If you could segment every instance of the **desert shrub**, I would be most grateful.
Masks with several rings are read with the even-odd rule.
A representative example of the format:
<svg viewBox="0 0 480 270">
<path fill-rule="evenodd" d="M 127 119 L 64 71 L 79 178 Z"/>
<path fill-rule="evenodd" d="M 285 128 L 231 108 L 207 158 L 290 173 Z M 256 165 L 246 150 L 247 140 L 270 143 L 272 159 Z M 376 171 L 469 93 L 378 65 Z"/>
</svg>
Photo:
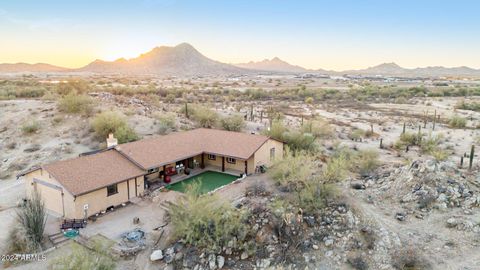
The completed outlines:
<svg viewBox="0 0 480 270">
<path fill-rule="evenodd" d="M 6 250 L 5 250 L 7 254 L 13 254 L 26 253 L 30 251 L 29 245 L 30 247 L 30 244 L 26 241 L 28 241 L 24 232 L 18 225 L 18 223 L 14 223 L 10 230 L 9 230 L 6 243 Z"/>
<path fill-rule="evenodd" d="M 103 139 L 107 137 L 109 133 L 113 133 L 116 138 L 117 138 L 119 143 L 124 143 L 136 140 L 138 139 L 138 136 L 132 128 L 128 126 L 127 122 L 122 115 L 116 112 L 111 111 L 107 111 L 99 114 L 92 120 L 91 125 L 98 137 Z"/>
<path fill-rule="evenodd" d="M 355 158 L 355 164 L 358 171 L 361 175 L 368 175 L 372 173 L 379 165 L 379 161 L 378 159 L 379 155 L 377 150 L 372 149 L 366 149 L 368 150 L 363 150 L 359 151 L 359 152 Z"/>
<path fill-rule="evenodd" d="M 356 141 L 362 139 L 364 137 L 365 137 L 366 132 L 362 129 L 355 129 L 349 134 L 349 138 Z"/>
<path fill-rule="evenodd" d="M 273 120 L 271 125 L 269 129 L 264 130 L 264 134 L 272 138 L 277 140 L 284 141 L 284 137 L 286 132 L 288 131 L 287 127 L 283 124 L 281 120 Z"/>
<path fill-rule="evenodd" d="M 55 270 L 67 270 L 71 269 L 84 270 L 111 270 L 115 269 L 115 262 L 111 256 L 107 252 L 110 247 L 109 245 L 97 240 L 98 241 L 94 241 L 92 250 L 87 249 L 84 247 L 74 242 L 71 243 L 71 253 L 66 256 L 59 257 L 58 259 L 53 260 L 50 264 L 50 269 Z"/>
<path fill-rule="evenodd" d="M 394 148 L 397 149 L 402 149 L 406 147 L 407 146 L 419 145 L 421 143 L 422 139 L 422 134 L 406 132 L 401 134 L 399 140 L 396 141 L 394 145 Z"/>
<path fill-rule="evenodd" d="M 455 105 L 455 108 L 464 110 L 479 111 L 480 111 L 480 103 L 478 102 L 471 102 L 467 103 L 463 100 L 459 102 Z"/>
<path fill-rule="evenodd" d="M 172 113 L 160 113 L 162 114 L 157 114 L 153 117 L 158 121 L 158 130 L 160 134 L 165 134 L 170 132 L 176 128 L 176 115 Z"/>
<path fill-rule="evenodd" d="M 245 126 L 246 125 L 243 117 L 239 115 L 233 115 L 235 116 L 230 116 L 222 118 L 221 121 L 221 125 L 223 128 L 224 129 L 230 131 L 241 131 Z"/>
<path fill-rule="evenodd" d="M 26 135 L 35 133 L 41 129 L 40 125 L 37 121 L 33 120 L 32 120 L 25 122 L 21 127 L 22 132 Z"/>
<path fill-rule="evenodd" d="M 313 104 L 314 100 L 314 98 L 312 97 L 306 97 L 305 99 L 305 103 L 308 104 Z"/>
<path fill-rule="evenodd" d="M 285 141 L 292 151 L 306 151 L 313 152 L 317 150 L 316 139 L 312 134 L 308 133 L 304 133 L 295 130 L 295 131 L 286 132 L 283 137 L 284 143 Z"/>
<path fill-rule="evenodd" d="M 340 192 L 337 187 L 331 184 L 327 184 L 323 183 L 320 179 L 313 179 L 309 180 L 303 181 L 301 185 L 295 191 L 295 202 L 298 207 L 302 209 L 308 213 L 313 213 L 318 210 L 324 208 L 327 203 L 332 200 L 338 197 Z"/>
<path fill-rule="evenodd" d="M 302 181 L 310 178 L 314 171 L 314 167 L 313 158 L 311 155 L 302 152 L 294 153 L 287 148 L 283 159 L 276 160 L 272 167 L 269 168 L 268 172 L 272 179 L 281 185 L 286 186 L 289 182 L 293 182 Z"/>
<path fill-rule="evenodd" d="M 193 113 L 193 118 L 197 123 L 200 127 L 206 128 L 210 128 L 214 127 L 217 123 L 218 119 L 218 114 L 214 111 L 208 108 L 200 106 L 198 106 L 194 108 Z"/>
<path fill-rule="evenodd" d="M 61 97 L 58 102 L 58 109 L 61 111 L 66 113 L 77 114 L 81 113 L 82 114 L 89 115 L 92 113 L 93 109 L 93 101 L 90 97 L 86 95 L 82 95 L 68 94 L 68 95 Z"/>
<path fill-rule="evenodd" d="M 448 123 L 451 128 L 465 128 L 466 126 L 467 121 L 466 118 L 462 117 L 458 115 L 453 115 L 449 120 L 449 122 Z"/>
<path fill-rule="evenodd" d="M 57 89 L 56 89 L 58 94 L 63 96 L 71 94 L 75 94 L 79 95 L 84 94 L 88 92 L 90 88 L 90 86 L 87 81 L 79 79 L 80 80 L 70 80 L 66 82 L 61 82 L 57 85 Z"/>
<path fill-rule="evenodd" d="M 207 249 L 211 251 L 219 251 L 234 237 L 236 237 L 240 247 L 247 234 L 247 229 L 244 220 L 245 213 L 232 207 L 230 204 L 220 202 L 216 196 L 200 196 L 200 186 L 197 182 L 188 187 L 185 196 L 182 196 L 176 203 L 168 202 L 165 204 L 166 208 L 167 218 L 172 225 L 174 238 L 181 239 L 186 243 Z"/>
<path fill-rule="evenodd" d="M 348 176 L 349 161 L 347 155 L 341 152 L 338 156 L 333 156 L 328 159 L 327 164 L 323 167 L 322 172 L 322 181 L 329 183 L 336 182 L 344 180 Z"/>
<path fill-rule="evenodd" d="M 25 202 L 22 206 L 20 206 L 16 213 L 16 219 L 19 225 L 19 230 L 24 234 L 26 246 L 28 251 L 32 252 L 40 250 L 47 217 L 46 212 L 43 201 L 38 193 L 34 192 L 31 198 Z"/>
<path fill-rule="evenodd" d="M 430 153 L 435 160 L 440 161 L 445 161 L 449 156 L 449 155 L 445 150 L 439 149 L 437 150 L 435 150 Z"/>
<path fill-rule="evenodd" d="M 317 138 L 330 138 L 333 136 L 334 130 L 329 124 L 328 122 L 323 119 L 319 118 L 315 118 L 304 123 L 301 128 L 301 132 L 305 133 L 309 133 L 316 137 Z"/>
</svg>

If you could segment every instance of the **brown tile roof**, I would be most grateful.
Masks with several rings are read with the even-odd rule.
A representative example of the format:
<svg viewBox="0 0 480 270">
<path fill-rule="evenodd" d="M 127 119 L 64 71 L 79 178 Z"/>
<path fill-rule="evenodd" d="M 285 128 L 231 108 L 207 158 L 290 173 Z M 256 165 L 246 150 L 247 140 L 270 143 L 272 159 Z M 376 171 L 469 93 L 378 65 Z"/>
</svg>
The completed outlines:
<svg viewBox="0 0 480 270">
<path fill-rule="evenodd" d="M 79 195 L 99 189 L 109 185 L 121 182 L 144 174 L 145 172 L 113 149 L 95 154 L 52 163 L 42 167 L 50 174 L 68 191 L 73 195 Z"/>
<path fill-rule="evenodd" d="M 253 155 L 269 138 L 262 135 L 255 135 L 237 132 L 233 132 L 221 130 L 200 128 L 188 131 L 178 132 L 165 135 L 124 144 L 117 146 L 118 150 L 138 165 L 146 169 L 158 167 L 172 162 L 181 160 L 202 153 L 208 153 L 241 159 L 247 159 Z"/>
</svg>

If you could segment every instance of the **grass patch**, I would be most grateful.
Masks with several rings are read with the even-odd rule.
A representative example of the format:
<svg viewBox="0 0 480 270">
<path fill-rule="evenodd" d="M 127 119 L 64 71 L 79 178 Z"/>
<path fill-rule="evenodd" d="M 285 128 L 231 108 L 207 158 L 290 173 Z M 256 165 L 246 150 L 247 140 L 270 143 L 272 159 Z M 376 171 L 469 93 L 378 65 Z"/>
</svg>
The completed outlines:
<svg viewBox="0 0 480 270">
<path fill-rule="evenodd" d="M 108 251 L 111 247 L 111 244 L 106 241 L 102 241 L 98 239 L 94 239 L 92 245 L 93 246 L 92 250 L 86 248 L 74 242 L 70 244 L 72 249 L 71 253 L 66 256 L 53 260 L 50 264 L 48 269 L 57 270 L 67 270 L 71 269 L 84 270 L 111 270 L 115 269 L 116 265 L 115 261 L 109 253 L 108 255 Z"/>
<path fill-rule="evenodd" d="M 41 126 L 40 125 L 37 121 L 33 120 L 32 120 L 24 123 L 21 127 L 22 133 L 25 135 L 29 135 L 35 133 L 40 130 Z"/>
<path fill-rule="evenodd" d="M 449 122 L 448 123 L 450 128 L 456 128 L 461 129 L 459 128 L 464 128 L 466 127 L 467 119 L 458 115 L 453 115 L 449 120 Z"/>
</svg>

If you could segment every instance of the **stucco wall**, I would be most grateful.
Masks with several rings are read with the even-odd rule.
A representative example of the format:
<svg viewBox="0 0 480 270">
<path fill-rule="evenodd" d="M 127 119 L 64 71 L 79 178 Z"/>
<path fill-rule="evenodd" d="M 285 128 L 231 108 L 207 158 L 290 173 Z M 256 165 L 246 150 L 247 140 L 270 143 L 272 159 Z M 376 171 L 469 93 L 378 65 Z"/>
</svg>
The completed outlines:
<svg viewBox="0 0 480 270">
<path fill-rule="evenodd" d="M 271 148 L 275 148 L 275 159 L 282 159 L 283 157 L 283 143 L 272 139 L 270 139 L 264 144 L 255 152 L 254 157 L 255 159 L 254 164 L 254 168 L 257 166 L 264 165 L 268 166 L 272 165 L 273 161 L 270 158 L 270 150 Z"/>
<path fill-rule="evenodd" d="M 74 217 L 69 218 L 84 218 L 84 205 L 88 204 L 87 216 L 91 216 L 104 210 L 111 206 L 115 206 L 119 205 L 128 201 L 135 196 L 135 178 L 117 184 L 117 189 L 118 193 L 107 197 L 107 187 L 76 197 L 75 202 L 75 208 Z M 137 191 L 138 195 L 143 194 L 144 190 L 144 183 L 143 177 L 137 177 Z M 127 184 L 129 185 L 130 197 L 128 195 L 128 191 Z"/>
<path fill-rule="evenodd" d="M 44 170 L 38 170 L 25 175 L 26 194 L 29 198 L 36 188 L 40 194 L 45 204 L 46 209 L 52 214 L 58 216 L 64 216 L 66 218 L 84 218 L 84 213 L 83 206 L 88 203 L 89 207 L 87 214 L 89 216 L 102 211 L 111 206 L 115 206 L 128 201 L 129 199 L 127 191 L 130 190 L 130 199 L 135 197 L 135 179 L 131 179 L 127 181 L 118 184 L 118 193 L 107 197 L 107 188 L 103 188 L 74 198 L 74 196 L 64 189 L 61 184 L 52 177 Z M 63 188 L 63 206 L 62 203 L 62 192 L 49 186 L 38 183 L 32 184 L 34 178 Z M 137 177 L 137 194 L 141 196 L 144 192 L 144 181 L 142 176 Z M 128 183 L 129 188 L 126 187 Z"/>
<path fill-rule="evenodd" d="M 40 169 L 29 173 L 25 176 L 26 194 L 27 197 L 31 197 L 34 191 L 37 190 L 41 196 L 42 199 L 45 204 L 45 207 L 50 214 L 57 216 L 67 216 L 73 214 L 74 210 L 73 196 L 67 191 L 63 188 L 61 184 L 48 174 L 45 170 Z M 34 183 L 33 179 L 37 179 L 56 186 L 60 187 L 62 191 L 51 187 L 38 182 Z M 63 199 L 62 197 L 62 193 L 63 191 Z"/>
<path fill-rule="evenodd" d="M 245 161 L 237 158 L 235 164 L 228 163 L 225 157 L 225 170 L 234 170 L 242 172 L 246 171 L 245 170 Z M 205 160 L 204 158 L 205 164 L 207 167 L 208 165 L 215 166 L 219 168 L 223 167 L 222 166 L 222 156 L 217 155 L 215 160 L 209 160 L 207 154 L 205 154 Z M 249 161 L 249 162 L 253 163 L 253 156 Z M 250 171 L 249 169 L 249 173 L 251 173 Z"/>
</svg>

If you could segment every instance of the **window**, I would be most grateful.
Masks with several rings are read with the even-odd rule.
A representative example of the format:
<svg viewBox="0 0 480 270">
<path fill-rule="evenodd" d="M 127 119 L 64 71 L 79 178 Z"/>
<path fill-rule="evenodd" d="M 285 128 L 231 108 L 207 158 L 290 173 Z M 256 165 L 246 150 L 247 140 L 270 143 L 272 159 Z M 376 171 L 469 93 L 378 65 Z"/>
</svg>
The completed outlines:
<svg viewBox="0 0 480 270">
<path fill-rule="evenodd" d="M 272 162 L 275 158 L 275 148 L 271 148 L 270 151 L 270 159 Z"/>
<path fill-rule="evenodd" d="M 208 154 L 207 158 L 210 160 L 216 160 L 216 156 L 212 154 Z"/>
<path fill-rule="evenodd" d="M 235 164 L 236 163 L 236 159 L 229 157 L 226 158 L 227 163 Z"/>
<path fill-rule="evenodd" d="M 118 193 L 118 189 L 117 184 L 115 184 L 113 185 L 107 186 L 107 196 L 110 196 Z"/>
</svg>

